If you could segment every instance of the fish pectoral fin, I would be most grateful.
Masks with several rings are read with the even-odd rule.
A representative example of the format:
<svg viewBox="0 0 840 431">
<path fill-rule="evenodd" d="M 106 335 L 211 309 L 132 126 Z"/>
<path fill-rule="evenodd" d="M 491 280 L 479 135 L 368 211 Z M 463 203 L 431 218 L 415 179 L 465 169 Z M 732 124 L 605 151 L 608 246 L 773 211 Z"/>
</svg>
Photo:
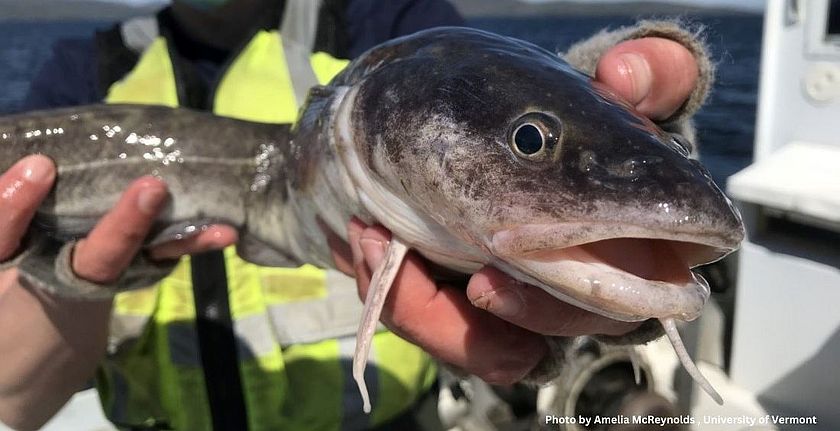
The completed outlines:
<svg viewBox="0 0 840 431">
<path fill-rule="evenodd" d="M 236 245 L 237 255 L 244 260 L 257 265 L 271 267 L 298 267 L 303 263 L 283 252 L 272 247 L 265 242 L 253 236 L 246 233 L 240 233 L 240 238 Z"/>
<path fill-rule="evenodd" d="M 333 96 L 335 93 L 335 87 L 331 86 L 317 85 L 311 87 L 303 104 L 300 110 L 301 114 L 295 125 L 296 130 L 302 129 L 307 130 L 322 117 L 322 111 L 328 108 Z"/>
<path fill-rule="evenodd" d="M 392 238 L 386 251 L 382 262 L 373 275 L 368 290 L 364 306 L 362 321 L 357 332 L 356 345 L 353 361 L 353 377 L 359 388 L 364 404 L 363 408 L 365 413 L 371 413 L 371 405 L 366 385 L 364 379 L 364 373 L 372 341 L 380 315 L 389 291 L 401 267 L 402 262 L 410 247 L 395 238 Z"/>
</svg>

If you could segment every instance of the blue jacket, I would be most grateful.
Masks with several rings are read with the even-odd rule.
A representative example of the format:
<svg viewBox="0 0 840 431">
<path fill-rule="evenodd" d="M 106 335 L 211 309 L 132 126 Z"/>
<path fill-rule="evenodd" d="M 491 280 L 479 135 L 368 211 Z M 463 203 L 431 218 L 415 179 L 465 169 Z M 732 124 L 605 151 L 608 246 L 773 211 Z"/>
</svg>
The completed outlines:
<svg viewBox="0 0 840 431">
<path fill-rule="evenodd" d="M 464 25 L 463 19 L 451 4 L 444 0 L 346 0 L 345 5 L 345 25 L 348 38 L 347 51 L 349 58 L 354 58 L 369 48 L 390 39 L 428 28 L 439 26 Z M 63 39 L 53 44 L 53 51 L 31 83 L 30 88 L 22 107 L 23 111 L 89 104 L 103 100 L 105 96 L 99 85 L 97 57 L 98 53 L 94 38 L 82 39 Z M 185 38 L 179 46 L 182 51 L 190 50 L 193 54 L 193 60 L 205 81 L 212 82 L 224 64 L 225 56 L 219 56 L 218 50 L 209 50 Z"/>
</svg>

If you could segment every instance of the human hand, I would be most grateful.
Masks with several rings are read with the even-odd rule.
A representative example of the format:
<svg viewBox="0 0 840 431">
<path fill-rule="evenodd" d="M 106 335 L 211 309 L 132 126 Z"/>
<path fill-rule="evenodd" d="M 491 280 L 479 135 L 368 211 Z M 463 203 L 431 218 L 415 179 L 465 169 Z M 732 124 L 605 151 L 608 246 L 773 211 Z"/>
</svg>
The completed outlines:
<svg viewBox="0 0 840 431">
<path fill-rule="evenodd" d="M 665 120 L 677 111 L 685 102 L 697 84 L 699 69 L 697 61 L 689 50 L 682 45 L 672 40 L 654 37 L 623 41 L 605 52 L 598 63 L 595 76 L 596 80 L 608 86 L 633 105 L 642 114 L 654 120 Z"/>
<path fill-rule="evenodd" d="M 85 382 L 90 380 L 106 352 L 112 300 L 80 301 L 55 295 L 44 290 L 23 288 L 16 269 L 12 267 L 0 272 L 0 357 L 4 357 L 4 365 L 0 371 L 0 418 L 18 429 L 36 429 L 43 425 Z M 77 276 L 96 283 L 107 284 L 117 280 L 141 247 L 152 222 L 168 199 L 165 185 L 153 177 L 144 177 L 133 182 L 124 192 L 118 203 L 105 215 L 88 235 L 77 243 L 73 256 L 72 267 Z M 19 253 L 31 221 L 42 201 L 48 195 L 57 174 L 51 159 L 43 156 L 30 156 L 22 159 L 0 175 L 0 262 L 7 262 Z M 172 259 L 184 254 L 225 246 L 236 240 L 236 232 L 227 227 L 213 227 L 194 237 L 167 243 L 146 252 L 155 259 Z"/>
<path fill-rule="evenodd" d="M 169 195 L 164 183 L 153 177 L 143 177 L 129 184 L 116 205 L 105 215 L 88 235 L 77 243 L 73 255 L 73 269 L 77 276 L 92 282 L 106 284 L 117 280 L 141 248 L 155 218 L 164 207 Z M 19 248 L 28 228 L 29 224 L 42 200 L 47 196 L 55 178 L 55 167 L 49 158 L 37 155 L 25 157 L 0 176 L 0 255 L 0 262 L 13 258 Z M 185 239 L 165 243 L 148 250 L 149 257 L 156 260 L 174 259 L 181 256 L 224 247 L 237 241 L 237 233 L 233 228 L 226 226 L 211 226 L 199 234 Z"/>
<path fill-rule="evenodd" d="M 620 335 L 636 328 L 640 324 L 615 321 L 564 303 L 538 288 L 520 282 L 491 267 L 485 267 L 471 277 L 465 295 L 463 289 L 434 281 L 424 260 L 415 253 L 409 253 L 392 288 L 380 319 L 394 332 L 420 346 L 438 359 L 461 368 L 491 383 L 506 384 L 521 380 L 537 365 L 548 351 L 542 335 L 571 336 L 594 334 Z M 621 43 L 606 52 L 599 62 L 595 79 L 613 88 L 640 112 L 656 120 L 666 119 L 679 109 L 694 89 L 699 75 L 697 62 L 686 48 L 676 42 L 659 38 L 645 38 Z M 370 227 L 354 219 L 348 226 L 348 237 L 352 258 L 337 256 L 336 261 L 338 268 L 356 275 L 360 298 L 365 298 L 371 275 L 381 259 L 391 234 L 381 227 Z M 334 251 L 341 249 L 333 239 L 331 245 Z"/>
</svg>

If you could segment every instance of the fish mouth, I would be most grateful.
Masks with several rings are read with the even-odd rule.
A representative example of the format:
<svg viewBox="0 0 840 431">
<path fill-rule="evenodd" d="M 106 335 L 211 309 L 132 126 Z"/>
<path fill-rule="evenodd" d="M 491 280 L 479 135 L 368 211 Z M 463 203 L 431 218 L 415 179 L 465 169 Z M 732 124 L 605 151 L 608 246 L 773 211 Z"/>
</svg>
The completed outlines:
<svg viewBox="0 0 840 431">
<path fill-rule="evenodd" d="M 604 229 L 568 228 L 527 226 L 498 232 L 492 238 L 494 255 L 501 260 L 496 264 L 519 275 L 522 280 L 538 286 L 559 299 L 598 314 L 617 320 L 633 322 L 654 318 L 673 318 L 689 322 L 698 317 L 710 294 L 708 283 L 691 268 L 718 260 L 736 249 L 740 242 L 739 235 L 716 235 L 691 231 L 675 232 L 664 232 L 642 228 L 624 227 L 609 236 L 586 234 Z M 553 235 L 562 231 L 567 235 Z"/>
</svg>

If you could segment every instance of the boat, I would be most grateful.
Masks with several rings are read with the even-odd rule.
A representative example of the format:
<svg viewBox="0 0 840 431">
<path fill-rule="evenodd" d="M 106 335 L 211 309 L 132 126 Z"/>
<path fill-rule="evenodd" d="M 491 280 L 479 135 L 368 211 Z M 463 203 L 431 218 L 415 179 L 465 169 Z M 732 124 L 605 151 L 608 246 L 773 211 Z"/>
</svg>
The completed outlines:
<svg viewBox="0 0 840 431">
<path fill-rule="evenodd" d="M 720 407 L 682 373 L 670 346 L 660 340 L 632 350 L 599 352 L 585 346 L 572 353 L 573 365 L 556 383 L 540 391 L 538 410 L 542 418 L 556 420 L 543 429 L 591 430 L 579 420 L 608 397 L 617 401 L 608 409 L 597 412 L 624 424 L 643 424 L 637 419 L 649 415 L 672 418 L 670 424 L 692 430 L 793 429 L 824 431 L 840 429 L 840 373 L 835 372 L 840 360 L 840 258 L 840 0 L 770 0 L 766 3 L 753 164 L 729 177 L 725 188 L 742 213 L 748 236 L 739 252 L 716 264 L 727 273 L 735 307 L 720 306 L 714 295 L 700 319 L 679 327 L 688 348 L 699 368 L 726 401 Z M 639 363 L 640 384 L 631 381 L 633 360 Z M 607 389 L 618 384 L 623 390 Z"/>
<path fill-rule="evenodd" d="M 731 364 L 728 375 L 732 383 L 752 393 L 769 414 L 792 418 L 815 418 L 816 424 L 803 424 L 797 429 L 840 430 L 840 375 L 836 371 L 840 358 L 840 312 L 834 305 L 840 301 L 840 131 L 840 0 L 770 0 L 766 9 L 755 145 L 753 164 L 729 178 L 727 190 L 740 206 L 748 234 L 739 254 Z"/>
</svg>

